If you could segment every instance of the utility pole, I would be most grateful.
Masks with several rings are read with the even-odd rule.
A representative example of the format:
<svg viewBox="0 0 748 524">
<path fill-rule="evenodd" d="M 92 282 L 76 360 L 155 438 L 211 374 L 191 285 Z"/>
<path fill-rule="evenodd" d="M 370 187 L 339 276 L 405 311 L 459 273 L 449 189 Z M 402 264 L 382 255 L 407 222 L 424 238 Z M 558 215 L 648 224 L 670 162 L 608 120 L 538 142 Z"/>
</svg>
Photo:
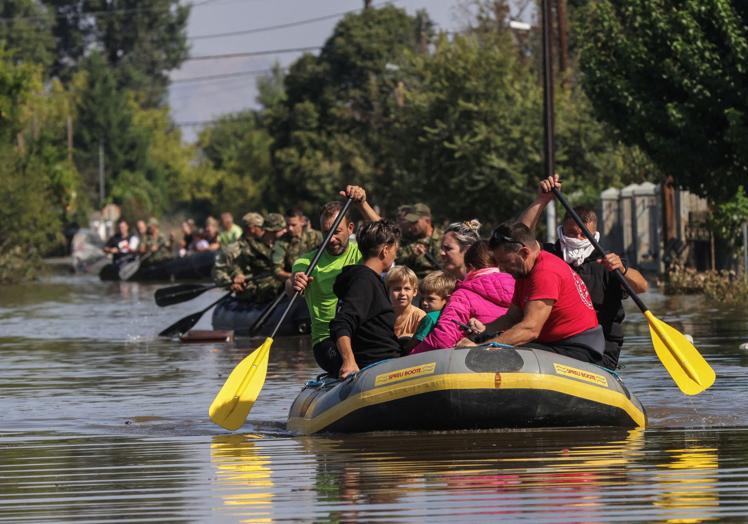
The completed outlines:
<svg viewBox="0 0 748 524">
<path fill-rule="evenodd" d="M 72 119 L 70 115 L 68 115 L 66 120 L 67 134 L 67 152 L 68 162 L 72 164 L 73 160 L 73 126 Z"/>
<path fill-rule="evenodd" d="M 742 226 L 743 242 L 743 275 L 747 284 L 748 282 L 748 222 L 744 222 Z"/>
<path fill-rule="evenodd" d="M 545 177 L 550 177 L 554 175 L 554 103 L 553 76 L 553 67 L 551 49 L 552 0 L 542 0 L 543 15 L 542 19 L 543 25 L 543 37 L 542 42 L 544 75 L 543 73 L 544 91 L 544 133 L 545 153 L 544 157 L 545 171 Z M 555 201 L 551 200 L 546 207 L 546 222 L 547 232 L 546 241 L 551 243 L 556 241 L 556 216 Z"/>
<path fill-rule="evenodd" d="M 99 195 L 100 207 L 103 207 L 105 198 L 105 184 L 104 161 L 104 152 L 102 144 L 100 142 L 99 147 Z"/>
<path fill-rule="evenodd" d="M 561 76 L 564 82 L 564 73 L 568 67 L 568 29 L 566 9 L 566 0 L 556 0 L 556 8 L 558 31 L 559 53 L 559 72 Z"/>
</svg>

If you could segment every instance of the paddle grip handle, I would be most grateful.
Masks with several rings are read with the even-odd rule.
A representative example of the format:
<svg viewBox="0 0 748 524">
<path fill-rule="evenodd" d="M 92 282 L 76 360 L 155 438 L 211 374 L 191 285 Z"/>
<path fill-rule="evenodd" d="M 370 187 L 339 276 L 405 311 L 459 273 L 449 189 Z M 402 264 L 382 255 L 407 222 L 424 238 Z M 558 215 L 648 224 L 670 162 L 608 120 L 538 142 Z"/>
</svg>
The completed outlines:
<svg viewBox="0 0 748 524">
<path fill-rule="evenodd" d="M 352 205 L 353 199 L 349 197 L 341 210 L 338 214 L 335 220 L 305 272 L 305 276 L 309 276 L 318 262 L 332 237 L 343 219 L 346 215 Z M 300 292 L 295 292 L 291 298 L 275 328 L 270 336 L 271 339 L 275 337 L 286 317 L 292 308 Z"/>
<path fill-rule="evenodd" d="M 590 241 L 594 248 L 604 255 L 608 253 L 597 241 L 585 225 L 581 218 L 574 210 L 563 194 L 556 187 L 552 187 L 552 192 L 580 228 L 585 236 Z M 643 303 L 624 276 L 617 268 L 614 273 L 626 291 L 643 313 L 650 309 Z"/>
</svg>

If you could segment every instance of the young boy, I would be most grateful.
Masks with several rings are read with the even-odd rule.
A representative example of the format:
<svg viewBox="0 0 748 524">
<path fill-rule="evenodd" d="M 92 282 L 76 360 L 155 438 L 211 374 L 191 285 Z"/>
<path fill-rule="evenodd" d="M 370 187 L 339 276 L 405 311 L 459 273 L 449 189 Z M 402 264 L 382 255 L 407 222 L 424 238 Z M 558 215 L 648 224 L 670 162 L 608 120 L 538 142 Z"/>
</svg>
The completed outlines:
<svg viewBox="0 0 748 524">
<path fill-rule="evenodd" d="M 421 307 L 427 313 L 419 324 L 413 337 L 411 348 L 423 341 L 436 325 L 441 313 L 456 285 L 456 280 L 441 271 L 436 271 L 427 275 L 423 280 L 420 287 L 421 299 Z"/>
<path fill-rule="evenodd" d="M 412 304 L 418 288 L 418 279 L 414 271 L 406 266 L 396 266 L 388 271 L 385 281 L 395 315 L 394 332 L 398 339 L 405 337 L 409 338 L 413 336 L 420 322 L 427 313 Z"/>
<path fill-rule="evenodd" d="M 335 318 L 329 323 L 331 338 L 335 345 L 327 345 L 325 351 L 315 351 L 315 357 L 319 365 L 332 376 L 337 376 L 342 379 L 368 365 L 383 360 L 400 356 L 400 348 L 394 334 L 394 312 L 380 275 L 388 270 L 394 262 L 400 239 L 400 229 L 386 219 L 364 225 L 357 235 L 358 246 L 363 257 L 359 264 L 345 267 L 337 277 L 332 289 L 338 298 L 338 307 Z"/>
</svg>

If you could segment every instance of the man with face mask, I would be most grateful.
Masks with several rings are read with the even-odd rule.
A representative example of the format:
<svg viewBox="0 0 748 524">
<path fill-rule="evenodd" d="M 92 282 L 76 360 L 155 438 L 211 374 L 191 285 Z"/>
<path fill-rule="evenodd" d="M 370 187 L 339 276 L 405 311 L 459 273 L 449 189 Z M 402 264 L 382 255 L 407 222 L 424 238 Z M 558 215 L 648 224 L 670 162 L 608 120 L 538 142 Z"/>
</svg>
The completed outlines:
<svg viewBox="0 0 748 524">
<path fill-rule="evenodd" d="M 516 346 L 532 347 L 560 354 L 583 361 L 597 364 L 601 363 L 605 345 L 602 329 L 599 325 L 590 295 L 581 277 L 562 260 L 549 252 L 543 250 L 530 229 L 522 223 L 501 224 L 495 229 L 489 241 L 497 265 L 504 271 L 513 275 L 516 279 L 515 292 L 512 305 L 504 316 L 485 326 L 471 318 L 470 325 L 477 332 L 499 333 L 489 340 Z"/>
<path fill-rule="evenodd" d="M 589 290 L 606 342 L 602 365 L 610 369 L 616 369 L 623 341 L 622 323 L 625 316 L 622 301 L 627 295 L 613 272 L 618 268 L 636 293 L 646 292 L 648 285 L 641 273 L 627 264 L 625 260 L 614 253 L 603 254 L 595 250 L 571 216 L 567 215 L 557 230 L 557 241 L 552 244 L 544 244 L 544 249 L 563 259 L 575 272 L 579 274 Z M 546 205 L 554 198 L 552 191 L 553 187 L 561 189 L 560 177 L 556 175 L 540 181 L 537 199 L 523 212 L 519 220 L 534 231 Z M 599 242 L 600 236 L 597 227 L 597 216 L 593 210 L 576 206 L 575 210 L 591 233 Z"/>
<path fill-rule="evenodd" d="M 329 352 L 330 346 L 335 347 L 335 342 L 330 340 L 330 322 L 335 316 L 338 299 L 333 290 L 335 280 L 345 267 L 359 263 L 361 255 L 356 242 L 349 240 L 355 229 L 355 223 L 347 215 L 339 224 L 325 250 L 308 278 L 304 273 L 315 256 L 316 248 L 304 253 L 293 264 L 292 275 L 286 284 L 286 291 L 290 296 L 295 292 L 303 293 L 310 314 L 312 342 L 315 355 Z M 354 203 L 366 220 L 373 222 L 380 220 L 380 215 L 367 203 L 365 190 L 358 186 L 348 186 L 340 195 L 352 198 Z M 323 236 L 327 235 L 343 207 L 343 202 L 333 201 L 324 205 L 319 216 Z"/>
</svg>

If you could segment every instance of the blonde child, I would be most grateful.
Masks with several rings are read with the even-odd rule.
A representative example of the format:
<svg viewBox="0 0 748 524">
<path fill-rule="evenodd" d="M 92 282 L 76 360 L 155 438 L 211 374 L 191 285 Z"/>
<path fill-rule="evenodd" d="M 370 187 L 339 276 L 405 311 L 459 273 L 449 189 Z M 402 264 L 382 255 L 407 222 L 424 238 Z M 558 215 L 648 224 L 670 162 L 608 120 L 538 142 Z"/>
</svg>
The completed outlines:
<svg viewBox="0 0 748 524">
<path fill-rule="evenodd" d="M 436 325 L 441 313 L 456 285 L 456 280 L 452 277 L 442 271 L 436 271 L 427 275 L 420 284 L 421 302 L 421 307 L 426 313 L 417 328 L 412 341 L 411 348 L 423 341 Z"/>
<path fill-rule="evenodd" d="M 418 289 L 418 280 L 416 274 L 409 268 L 405 266 L 394 266 L 387 274 L 385 282 L 388 290 L 391 303 L 395 314 L 394 331 L 395 335 L 398 339 L 413 336 L 419 323 L 426 313 L 412 304 Z"/>
</svg>

